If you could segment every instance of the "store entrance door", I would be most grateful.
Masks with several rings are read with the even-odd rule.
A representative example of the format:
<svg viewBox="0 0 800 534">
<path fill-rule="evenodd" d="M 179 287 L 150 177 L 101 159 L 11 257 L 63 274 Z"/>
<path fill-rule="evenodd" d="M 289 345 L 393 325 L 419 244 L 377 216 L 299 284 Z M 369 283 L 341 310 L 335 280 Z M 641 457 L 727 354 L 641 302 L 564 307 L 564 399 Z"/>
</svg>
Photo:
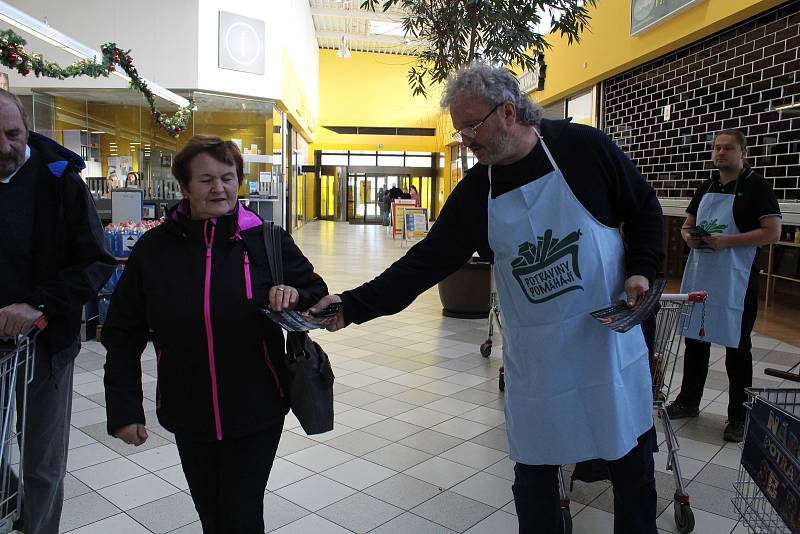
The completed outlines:
<svg viewBox="0 0 800 534">
<path fill-rule="evenodd" d="M 348 177 L 348 221 L 354 224 L 382 224 L 382 214 L 380 205 L 382 193 L 388 190 L 393 184 L 397 183 L 399 177 L 364 173 L 350 173 Z"/>
</svg>

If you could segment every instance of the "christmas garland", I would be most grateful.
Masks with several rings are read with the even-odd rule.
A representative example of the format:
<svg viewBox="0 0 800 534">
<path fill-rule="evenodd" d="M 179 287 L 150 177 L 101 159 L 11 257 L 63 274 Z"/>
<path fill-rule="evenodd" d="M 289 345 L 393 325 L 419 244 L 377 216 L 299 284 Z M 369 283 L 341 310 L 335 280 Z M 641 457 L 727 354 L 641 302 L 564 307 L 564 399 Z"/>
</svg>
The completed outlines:
<svg viewBox="0 0 800 534">
<path fill-rule="evenodd" d="M 138 73 L 129 50 L 125 52 L 113 43 L 101 44 L 102 62 L 98 63 L 95 59 L 82 59 L 64 67 L 52 62 L 44 60 L 41 54 L 30 54 L 25 51 L 26 41 L 10 30 L 0 31 L 0 64 L 25 76 L 33 72 L 37 78 L 42 76 L 61 80 L 81 76 L 89 76 L 93 78 L 108 77 L 115 69 L 118 64 L 130 79 L 130 88 L 140 91 L 149 104 L 154 123 L 176 138 L 186 129 L 191 113 L 197 109 L 193 98 L 188 106 L 180 108 L 171 115 L 159 111 L 156 106 L 154 94 Z"/>
</svg>

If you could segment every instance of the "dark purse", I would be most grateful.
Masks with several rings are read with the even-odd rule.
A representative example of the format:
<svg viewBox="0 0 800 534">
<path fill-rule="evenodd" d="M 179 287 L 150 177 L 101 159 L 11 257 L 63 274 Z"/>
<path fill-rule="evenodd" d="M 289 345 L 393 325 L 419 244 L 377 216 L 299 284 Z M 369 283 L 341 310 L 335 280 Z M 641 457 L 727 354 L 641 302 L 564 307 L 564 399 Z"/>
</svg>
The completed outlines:
<svg viewBox="0 0 800 534">
<path fill-rule="evenodd" d="M 321 347 L 311 339 L 307 332 L 287 332 L 286 341 L 286 366 L 289 377 L 289 385 L 283 389 L 288 393 L 291 409 L 307 435 L 318 434 L 331 431 L 334 425 L 333 396 L 334 375 L 327 355 Z M 263 233 L 269 265 L 275 285 L 283 284 L 283 270 L 280 228 L 269 221 L 263 224 Z"/>
</svg>

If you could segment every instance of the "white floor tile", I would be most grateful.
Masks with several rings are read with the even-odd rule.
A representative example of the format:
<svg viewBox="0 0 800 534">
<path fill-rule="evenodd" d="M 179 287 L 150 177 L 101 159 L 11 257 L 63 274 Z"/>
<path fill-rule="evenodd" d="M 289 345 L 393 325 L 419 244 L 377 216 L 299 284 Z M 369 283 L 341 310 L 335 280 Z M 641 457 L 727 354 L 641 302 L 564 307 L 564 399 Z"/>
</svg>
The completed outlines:
<svg viewBox="0 0 800 534">
<path fill-rule="evenodd" d="M 147 470 L 126 458 L 118 458 L 102 463 L 70 472 L 72 475 L 92 489 L 96 490 L 135 478 L 147 474 Z"/>
<path fill-rule="evenodd" d="M 397 419 L 423 427 L 428 428 L 443 422 L 452 418 L 450 415 L 423 407 L 419 407 L 395 416 L 395 419 Z"/>
<path fill-rule="evenodd" d="M 91 444 L 76 448 L 70 451 L 68 455 L 67 470 L 70 472 L 101 463 L 121 457 L 120 455 L 104 445 L 100 443 L 93 443 Z"/>
<path fill-rule="evenodd" d="M 486 473 L 478 473 L 451 488 L 451 491 L 480 502 L 487 504 L 496 508 L 501 508 L 513 500 L 513 495 L 511 485 L 508 480 Z"/>
<path fill-rule="evenodd" d="M 359 429 L 378 422 L 386 418 L 386 416 L 382 415 L 359 408 L 353 408 L 338 416 L 336 419 L 337 424 L 342 424 L 354 429 Z"/>
<path fill-rule="evenodd" d="M 432 430 L 436 431 L 467 440 L 475 437 L 491 429 L 493 427 L 479 423 L 459 418 L 454 418 L 432 427 Z"/>
<path fill-rule="evenodd" d="M 148 474 L 141 477 L 116 484 L 99 490 L 98 493 L 122 510 L 129 510 L 173 494 L 180 490 L 153 474 Z"/>
<path fill-rule="evenodd" d="M 180 464 L 181 461 L 176 444 L 170 444 L 158 447 L 128 456 L 130 460 L 140 465 L 150 471 L 156 471 Z"/>
<path fill-rule="evenodd" d="M 360 458 L 357 458 L 328 470 L 323 473 L 326 477 L 358 490 L 362 490 L 396 474 L 396 471 L 387 468 Z"/>
<path fill-rule="evenodd" d="M 154 474 L 183 491 L 189 490 L 189 486 L 181 465 L 177 465 L 153 472 Z"/>
<path fill-rule="evenodd" d="M 278 490 L 274 493 L 310 511 L 317 511 L 355 493 L 354 489 L 320 475 L 314 475 Z"/>
<path fill-rule="evenodd" d="M 350 534 L 350 531 L 334 523 L 315 514 L 310 514 L 298 520 L 271 532 L 271 534 L 307 534 L 311 533 L 318 534 Z"/>
<path fill-rule="evenodd" d="M 149 530 L 127 515 L 123 514 L 120 514 L 98 521 L 80 528 L 69 531 L 67 534 L 107 534 L 111 533 L 118 534 L 152 534 Z"/>
<path fill-rule="evenodd" d="M 269 477 L 267 488 L 269 491 L 273 491 L 313 475 L 314 472 L 284 459 L 280 458 L 275 458 Z"/>
<path fill-rule="evenodd" d="M 475 474 L 477 470 L 452 461 L 441 458 L 434 457 L 403 472 L 408 475 L 442 488 L 449 488 L 461 482 L 470 476 Z"/>
<path fill-rule="evenodd" d="M 493 465 L 507 455 L 501 451 L 470 442 L 465 442 L 441 454 L 440 457 L 480 470 L 485 469 Z"/>
<path fill-rule="evenodd" d="M 315 472 L 321 472 L 348 461 L 354 458 L 354 456 L 324 444 L 320 444 L 286 456 L 285 459 L 295 464 Z"/>
</svg>

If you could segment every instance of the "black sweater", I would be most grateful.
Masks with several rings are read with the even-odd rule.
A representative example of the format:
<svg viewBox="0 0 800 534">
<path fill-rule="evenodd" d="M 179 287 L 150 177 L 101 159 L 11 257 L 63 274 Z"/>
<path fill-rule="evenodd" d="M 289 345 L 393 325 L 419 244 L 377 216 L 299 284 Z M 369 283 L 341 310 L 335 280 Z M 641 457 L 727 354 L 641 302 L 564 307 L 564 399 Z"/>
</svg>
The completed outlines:
<svg viewBox="0 0 800 534">
<path fill-rule="evenodd" d="M 663 215 L 655 193 L 625 154 L 601 131 L 587 126 L 571 124 L 568 120 L 558 121 L 543 120 L 541 129 L 544 139 L 570 187 L 578 199 L 599 222 L 611 227 L 624 227 L 627 275 L 641 274 L 652 281 L 660 271 L 663 258 Z M 357 288 L 342 294 L 346 322 L 362 323 L 379 316 L 397 313 L 412 303 L 417 296 L 440 281 L 465 263 L 475 251 L 490 261 L 494 258 L 488 242 L 487 199 L 489 193 L 488 172 L 486 165 L 478 164 L 469 170 L 453 191 L 427 237 L 375 279 Z M 522 186 L 548 173 L 552 168 L 541 145 L 537 143 L 531 153 L 513 165 L 493 167 L 493 197 Z"/>
<path fill-rule="evenodd" d="M 0 307 L 15 302 L 23 302 L 41 310 L 49 322 L 38 338 L 38 357 L 48 358 L 53 371 L 62 368 L 74 359 L 80 348 L 79 336 L 83 304 L 92 299 L 114 269 L 117 262 L 104 249 L 103 229 L 91 196 L 79 173 L 85 167 L 82 158 L 46 137 L 31 131 L 28 142 L 32 156 L 5 187 L 14 187 L 14 182 L 30 181 L 31 193 L 25 197 L 33 202 L 19 208 L 27 211 L 20 224 L 27 221 L 30 226 L 22 237 L 23 229 L 5 223 L 1 231 L 8 234 L 0 254 L 15 254 L 14 260 L 6 265 L 7 270 L 0 288 Z M 30 241 L 24 244 L 14 241 L 14 237 Z M 8 251 L 5 246 L 22 248 Z"/>
<path fill-rule="evenodd" d="M 181 204 L 164 224 L 146 233 L 134 247 L 112 299 L 101 341 L 106 348 L 105 381 L 109 434 L 128 424 L 146 423 L 142 406 L 141 359 L 150 329 L 157 355 L 157 416 L 163 428 L 192 439 L 206 441 L 239 437 L 261 431 L 279 421 L 288 410 L 285 385 L 285 346 L 282 330 L 258 311 L 267 304 L 269 287 L 273 286 L 258 216 L 240 206 L 236 213 L 213 221 L 193 220 L 181 214 Z M 299 290 L 298 310 L 308 308 L 327 293 L 327 287 L 288 234 L 282 231 L 282 251 L 285 283 Z M 206 239 L 213 243 L 208 251 Z"/>
</svg>

